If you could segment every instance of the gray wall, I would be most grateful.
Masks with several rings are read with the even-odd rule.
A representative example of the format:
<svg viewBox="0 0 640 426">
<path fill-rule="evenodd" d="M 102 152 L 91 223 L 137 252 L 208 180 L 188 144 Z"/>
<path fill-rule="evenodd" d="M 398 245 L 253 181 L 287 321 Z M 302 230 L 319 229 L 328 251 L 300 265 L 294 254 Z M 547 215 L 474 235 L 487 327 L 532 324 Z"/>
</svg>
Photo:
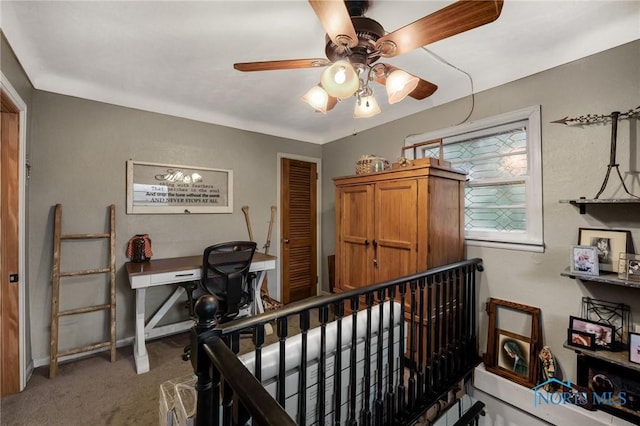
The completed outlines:
<svg viewBox="0 0 640 426">
<path fill-rule="evenodd" d="M 549 123 L 554 120 L 588 114 L 608 114 L 613 111 L 627 111 L 640 105 L 640 40 L 476 95 L 471 121 L 541 104 L 542 122 L 543 201 L 545 253 L 541 253 L 474 247 L 467 247 L 467 257 L 482 257 L 486 268 L 480 277 L 480 302 L 492 297 L 539 307 L 542 311 L 543 343 L 549 345 L 567 376 L 575 380 L 575 353 L 563 348 L 569 315 L 579 315 L 583 295 L 632 305 L 632 321 L 640 322 L 640 290 L 594 283 L 584 283 L 560 276 L 560 272 L 568 265 L 570 244 L 577 244 L 578 227 L 606 227 L 632 230 L 636 250 L 640 250 L 640 206 L 605 206 L 589 209 L 586 215 L 580 215 L 577 209 L 568 204 L 560 204 L 559 200 L 595 196 L 603 180 L 609 160 L 611 125 L 569 126 Z M 325 257 L 334 251 L 334 206 L 332 177 L 354 173 L 355 163 L 362 154 L 375 153 L 396 162 L 405 137 L 456 125 L 467 116 L 472 100 L 466 98 L 323 146 L 323 253 Z M 619 121 L 617 160 L 622 172 L 637 171 L 626 175 L 626 185 L 635 195 L 640 195 L 638 140 L 640 119 Z M 612 174 L 608 189 L 600 198 L 624 197 L 619 179 Z M 486 344 L 486 316 L 480 309 L 481 351 Z"/>
<path fill-rule="evenodd" d="M 126 243 L 136 233 L 149 233 L 155 258 L 195 255 L 212 243 L 227 240 L 247 238 L 246 224 L 240 206 L 249 205 L 254 235 L 266 235 L 271 205 L 276 204 L 276 180 L 277 153 L 282 152 L 320 158 L 321 146 L 288 140 L 45 92 L 37 90 L 34 97 L 35 120 L 32 129 L 32 159 L 29 225 L 29 266 L 31 278 L 29 284 L 32 312 L 32 339 L 34 359 L 46 358 L 48 354 L 50 318 L 53 206 L 58 203 L 63 205 L 62 227 L 63 233 L 80 233 L 101 232 L 105 229 L 108 204 L 116 204 L 117 264 L 117 339 L 132 337 L 134 333 L 134 294 L 123 271 Z M 126 163 L 128 159 L 151 162 L 230 169 L 234 171 L 234 212 L 230 214 L 154 215 L 126 215 Z M 104 317 L 98 314 L 85 318 L 78 316 L 61 319 L 60 349 L 96 342 L 97 331 L 103 330 Z M 62 253 L 62 271 L 99 267 L 100 259 L 106 259 L 106 248 L 65 242 Z M 68 308 L 99 303 L 96 290 L 67 279 L 67 295 L 60 298 Z M 148 290 L 148 310 L 152 309 L 168 294 L 169 288 L 156 288 Z"/>
</svg>

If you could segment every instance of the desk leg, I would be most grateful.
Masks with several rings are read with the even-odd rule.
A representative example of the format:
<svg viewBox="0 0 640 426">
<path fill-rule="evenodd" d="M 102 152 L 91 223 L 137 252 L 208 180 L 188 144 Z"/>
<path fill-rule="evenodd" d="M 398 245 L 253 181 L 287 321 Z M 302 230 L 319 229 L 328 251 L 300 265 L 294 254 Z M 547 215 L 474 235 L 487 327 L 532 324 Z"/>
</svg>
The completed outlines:
<svg viewBox="0 0 640 426">
<path fill-rule="evenodd" d="M 267 271 L 262 271 L 258 272 L 257 277 L 253 291 L 254 291 L 254 301 L 252 309 L 252 315 L 258 315 L 264 312 L 264 307 L 261 296 L 260 291 Z M 273 329 L 270 323 L 266 323 L 265 326 L 265 332 L 268 336 L 273 333 Z"/>
<path fill-rule="evenodd" d="M 136 321 L 134 345 L 134 357 L 137 373 L 141 374 L 149 371 L 149 359 L 145 343 L 145 310 L 146 288 L 138 288 L 136 291 Z"/>
</svg>

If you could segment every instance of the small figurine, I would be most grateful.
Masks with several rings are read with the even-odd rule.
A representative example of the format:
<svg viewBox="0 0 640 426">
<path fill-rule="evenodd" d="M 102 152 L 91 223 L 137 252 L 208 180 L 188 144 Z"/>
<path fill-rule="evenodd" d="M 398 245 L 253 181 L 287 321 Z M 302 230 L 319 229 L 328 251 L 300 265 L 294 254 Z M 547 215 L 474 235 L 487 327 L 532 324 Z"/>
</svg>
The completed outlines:
<svg viewBox="0 0 640 426">
<path fill-rule="evenodd" d="M 541 362 L 542 382 L 545 382 L 555 377 L 555 362 L 552 354 L 548 346 L 544 346 L 540 351 L 539 358 Z M 554 383 L 547 383 L 543 388 L 548 392 L 552 392 L 556 391 Z"/>
</svg>

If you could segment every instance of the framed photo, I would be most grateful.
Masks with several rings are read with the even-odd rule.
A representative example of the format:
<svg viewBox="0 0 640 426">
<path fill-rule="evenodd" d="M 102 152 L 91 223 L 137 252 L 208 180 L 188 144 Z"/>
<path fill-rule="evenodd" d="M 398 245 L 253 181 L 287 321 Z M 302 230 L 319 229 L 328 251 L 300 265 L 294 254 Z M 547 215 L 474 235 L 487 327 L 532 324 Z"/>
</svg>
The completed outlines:
<svg viewBox="0 0 640 426">
<path fill-rule="evenodd" d="M 162 164 L 127 160 L 127 214 L 179 214 L 202 213 L 233 213 L 233 171 L 231 170 L 168 164 Z"/>
<path fill-rule="evenodd" d="M 520 335 L 503 330 L 498 330 L 497 362 L 497 366 L 504 371 L 524 379 L 528 379 L 531 362 L 531 342 L 529 337 Z"/>
<path fill-rule="evenodd" d="M 540 349 L 540 309 L 538 308 L 498 299 L 490 298 L 488 304 L 489 321 L 488 328 L 487 352 L 484 356 L 485 367 L 488 371 L 530 388 L 536 385 L 538 367 L 537 356 Z"/>
<path fill-rule="evenodd" d="M 584 331 L 576 330 L 569 328 L 567 330 L 567 344 L 572 346 L 590 350 L 595 350 L 595 343 L 596 337 L 594 333 L 588 333 Z"/>
<path fill-rule="evenodd" d="M 625 280 L 632 281 L 640 281 L 640 255 L 636 255 L 631 253 L 621 253 L 619 260 L 619 268 L 618 277 Z"/>
<path fill-rule="evenodd" d="M 596 396 L 600 402 L 594 405 L 598 409 L 629 421 L 633 424 L 640 424 L 640 371 L 634 368 L 624 366 L 593 357 L 582 355 L 577 355 L 577 385 L 587 387 L 592 393 L 595 401 Z"/>
<path fill-rule="evenodd" d="M 570 246 L 570 272 L 575 273 L 589 275 L 599 275 L 599 265 L 598 250 L 595 246 L 575 245 Z"/>
<path fill-rule="evenodd" d="M 640 365 L 640 334 L 633 332 L 629 332 L 629 339 L 628 337 L 629 345 L 629 361 Z"/>
<path fill-rule="evenodd" d="M 607 271 L 619 273 L 619 264 L 618 260 L 621 253 L 634 253 L 631 231 L 625 230 L 617 230 L 589 228 L 579 228 L 578 245 L 596 246 L 598 252 L 599 266 L 599 271 Z"/>
<path fill-rule="evenodd" d="M 615 343 L 615 328 L 611 325 L 573 316 L 570 316 L 569 329 L 594 335 L 594 345 L 595 349 L 602 349 L 613 350 Z"/>
</svg>

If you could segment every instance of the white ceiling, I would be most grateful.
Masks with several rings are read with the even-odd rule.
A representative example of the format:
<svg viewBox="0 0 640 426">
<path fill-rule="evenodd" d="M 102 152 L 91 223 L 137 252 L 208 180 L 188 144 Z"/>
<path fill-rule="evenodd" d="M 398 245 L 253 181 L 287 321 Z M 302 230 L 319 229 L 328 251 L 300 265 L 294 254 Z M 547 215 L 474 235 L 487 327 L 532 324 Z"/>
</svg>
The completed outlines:
<svg viewBox="0 0 640 426">
<path fill-rule="evenodd" d="M 471 75 L 476 93 L 640 38 L 640 1 L 540 1 L 506 0 L 500 17 L 494 22 L 385 61 L 440 86 L 435 94 L 421 101 L 410 98 L 388 106 L 383 86 L 374 86 L 383 113 L 368 119 L 353 119 L 354 99 L 343 100 L 325 116 L 314 111 L 299 98 L 320 79 L 321 68 L 244 73 L 233 69 L 233 63 L 257 61 L 324 57 L 324 29 L 306 0 L 272 1 L 17 1 L 1 0 L 0 5 L 0 26 L 32 82 L 37 89 L 314 143 L 326 143 L 471 94 Z M 445 6 L 452 1 L 392 1 L 374 0 L 365 15 L 378 21 L 389 33 Z"/>
</svg>

